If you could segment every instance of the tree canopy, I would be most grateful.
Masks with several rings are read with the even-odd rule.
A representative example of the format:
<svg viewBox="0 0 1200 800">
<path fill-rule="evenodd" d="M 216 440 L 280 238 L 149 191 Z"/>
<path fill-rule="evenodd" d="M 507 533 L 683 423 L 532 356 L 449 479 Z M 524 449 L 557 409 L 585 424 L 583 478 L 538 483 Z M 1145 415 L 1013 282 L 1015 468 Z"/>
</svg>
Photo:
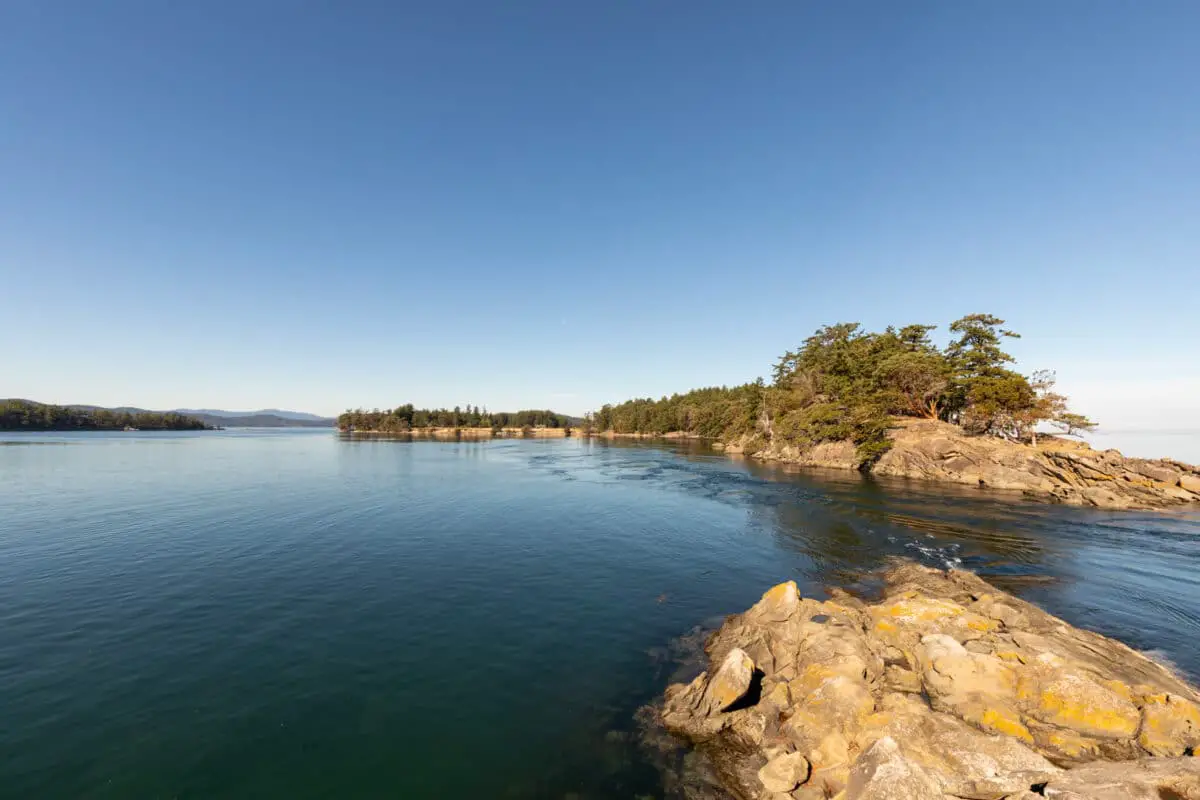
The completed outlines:
<svg viewBox="0 0 1200 800">
<path fill-rule="evenodd" d="M 794 350 L 785 352 L 773 367 L 771 385 L 760 381 L 735 387 L 714 387 L 656 399 L 639 399 L 602 407 L 592 418 L 597 427 L 621 433 L 664 433 L 677 431 L 714 438 L 748 437 L 748 449 L 774 442 L 804 447 L 826 441 L 853 440 L 864 465 L 878 458 L 890 445 L 886 434 L 894 415 L 938 419 L 961 425 L 969 432 L 1020 440 L 1031 439 L 1039 423 L 1050 422 L 1070 432 L 1086 431 L 1095 425 L 1085 417 L 1068 411 L 1065 397 L 1053 391 L 1055 374 L 1046 370 L 1027 377 L 1009 368 L 1015 359 L 1001 348 L 1004 339 L 1020 337 L 1004 327 L 1004 320 L 988 314 L 972 314 L 950 323 L 951 340 L 940 350 L 930 336 L 936 325 L 910 324 L 871 333 L 855 322 L 822 326 Z"/>
<path fill-rule="evenodd" d="M 115 410 L 50 405 L 23 400 L 11 399 L 0 401 L 0 430 L 18 431 L 25 430 L 122 430 L 129 428 L 144 430 L 202 430 L 210 428 L 203 421 L 174 412 L 130 412 Z"/>
<path fill-rule="evenodd" d="M 513 412 L 490 412 L 485 408 L 470 405 L 448 409 L 417 409 L 411 404 L 404 404 L 388 410 L 350 410 L 340 415 L 337 422 L 339 429 L 346 431 L 350 430 L 395 433 L 431 428 L 480 428 L 541 427 L 558 428 L 569 427 L 572 422 L 570 417 L 548 410 L 524 410 Z"/>
</svg>

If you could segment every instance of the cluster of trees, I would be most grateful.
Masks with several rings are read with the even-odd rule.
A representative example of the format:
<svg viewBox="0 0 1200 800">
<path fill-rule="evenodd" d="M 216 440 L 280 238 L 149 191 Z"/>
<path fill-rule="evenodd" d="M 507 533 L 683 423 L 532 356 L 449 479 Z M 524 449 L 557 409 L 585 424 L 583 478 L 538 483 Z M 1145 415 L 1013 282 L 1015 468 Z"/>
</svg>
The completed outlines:
<svg viewBox="0 0 1200 800">
<path fill-rule="evenodd" d="M 50 405 L 23 400 L 2 400 L 0 404 L 0 430 L 122 430 L 126 428 L 135 428 L 143 430 L 202 430 L 210 428 L 203 421 L 177 413 L 137 412 Z"/>
<path fill-rule="evenodd" d="M 1037 426 L 1047 422 L 1073 435 L 1096 427 L 1087 417 L 1068 411 L 1066 398 L 1054 391 L 1054 373 L 1045 370 L 1026 376 L 1010 368 L 1014 358 L 1003 350 L 1003 340 L 1019 336 L 1003 327 L 1005 321 L 988 314 L 971 314 L 950 324 L 952 339 L 941 349 L 929 338 L 936 325 L 913 324 L 877 332 L 864 331 L 858 323 L 843 323 L 821 327 L 796 350 L 786 352 L 774 366 L 772 383 L 757 382 L 731 388 L 709 388 L 657 400 L 640 399 L 601 408 L 593 417 L 596 426 L 618 432 L 662 433 L 676 431 L 721 438 L 750 435 L 749 449 L 773 440 L 806 447 L 823 441 L 852 440 L 864 465 L 878 458 L 890 446 L 886 433 L 893 415 L 938 419 L 960 425 L 969 433 L 999 436 L 1011 440 L 1036 440 Z"/>
<path fill-rule="evenodd" d="M 563 428 L 571 426 L 572 418 L 547 410 L 523 410 L 515 412 L 491 412 L 478 406 L 456 407 L 452 409 L 417 409 L 410 403 L 388 410 L 352 410 L 339 415 L 337 422 L 339 429 L 346 431 L 404 432 L 416 429 L 431 428 L 490 428 L 494 429 L 536 427 Z"/>
<path fill-rule="evenodd" d="M 765 386 L 760 382 L 734 387 L 708 387 L 656 400 L 649 398 L 632 400 L 616 405 L 605 405 L 586 420 L 596 428 L 603 431 L 611 430 L 620 433 L 649 433 L 684 432 L 703 437 L 718 438 L 753 431 L 764 400 Z"/>
</svg>

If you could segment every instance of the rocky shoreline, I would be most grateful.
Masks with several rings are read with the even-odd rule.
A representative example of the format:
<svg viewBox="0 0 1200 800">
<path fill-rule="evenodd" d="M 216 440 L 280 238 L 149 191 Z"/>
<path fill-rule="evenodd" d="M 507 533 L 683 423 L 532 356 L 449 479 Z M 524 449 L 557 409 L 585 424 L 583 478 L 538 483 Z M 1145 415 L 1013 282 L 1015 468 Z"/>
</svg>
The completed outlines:
<svg viewBox="0 0 1200 800">
<path fill-rule="evenodd" d="M 509 427 L 497 429 L 489 427 L 425 427 L 411 429 L 404 431 L 370 430 L 349 430 L 339 429 L 339 433 L 349 436 L 371 436 L 383 438 L 411 437 L 417 439 L 427 438 L 438 439 L 480 439 L 503 438 L 568 438 L 578 434 L 578 428 L 531 428 L 527 431 L 523 428 Z"/>
<path fill-rule="evenodd" d="M 677 797 L 749 800 L 1035 800 L 1040 797 L 1101 800 L 1200 800 L 1200 692 L 1166 668 L 1121 643 L 1072 626 L 964 571 L 938 571 L 905 562 L 883 573 L 883 598 L 870 604 L 836 589 L 825 602 L 801 597 L 793 581 L 773 587 L 748 611 L 730 617 L 706 642 L 708 669 L 691 682 L 669 686 L 653 717 L 666 731 L 689 742 L 697 759 L 690 767 L 707 778 L 668 780 Z"/>
<path fill-rule="evenodd" d="M 1200 508 L 1200 468 L 1168 459 L 1145 459 L 1126 457 L 1115 450 L 1095 451 L 1084 443 L 1054 436 L 1041 436 L 1036 446 L 1007 441 L 993 437 L 968 436 L 957 426 L 934 420 L 896 419 L 889 435 L 893 447 L 865 471 L 882 476 L 948 482 L 964 485 L 1019 492 L 1023 495 L 1052 502 L 1109 509 L 1177 509 Z M 806 449 L 776 444 L 757 446 L 748 439 L 716 445 L 722 450 L 768 461 L 815 467 L 857 470 L 860 462 L 852 442 L 828 442 Z"/>
</svg>

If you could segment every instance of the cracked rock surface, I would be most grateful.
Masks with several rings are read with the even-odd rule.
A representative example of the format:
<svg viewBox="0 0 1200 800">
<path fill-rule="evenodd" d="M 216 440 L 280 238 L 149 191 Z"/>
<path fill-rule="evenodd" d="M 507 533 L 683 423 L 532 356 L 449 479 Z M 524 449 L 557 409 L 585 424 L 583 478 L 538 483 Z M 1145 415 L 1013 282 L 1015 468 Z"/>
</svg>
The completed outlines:
<svg viewBox="0 0 1200 800">
<path fill-rule="evenodd" d="M 660 713 L 666 730 L 691 742 L 729 796 L 743 800 L 886 799 L 914 800 L 1067 798 L 1200 800 L 1200 693 L 1169 670 L 1119 642 L 1073 626 L 960 570 L 946 572 L 904 563 L 885 572 L 883 598 L 868 604 L 839 591 L 828 601 L 801 597 L 793 581 L 773 587 L 748 611 L 729 617 L 705 644 L 710 668 L 690 683 L 669 686 Z"/>
</svg>

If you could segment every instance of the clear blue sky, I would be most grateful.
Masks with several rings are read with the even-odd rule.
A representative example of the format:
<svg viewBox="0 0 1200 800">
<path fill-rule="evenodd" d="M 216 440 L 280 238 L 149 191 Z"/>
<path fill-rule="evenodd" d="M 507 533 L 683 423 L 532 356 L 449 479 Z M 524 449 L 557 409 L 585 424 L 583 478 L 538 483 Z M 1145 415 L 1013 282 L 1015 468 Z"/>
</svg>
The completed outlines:
<svg viewBox="0 0 1200 800">
<path fill-rule="evenodd" d="M 1026 336 L 1012 348 L 1026 370 L 1053 366 L 1078 407 L 1112 426 L 1194 426 L 1200 391 L 1200 2 L 1173 2 L 644 2 L 62 2 L 0 5 L 0 314 L 7 336 L 0 354 L 0 396 L 145 407 L 288 407 L 333 414 L 349 406 L 484 404 L 581 412 L 609 401 L 753 379 L 823 322 L 947 322 L 967 312 L 994 312 Z"/>
</svg>

